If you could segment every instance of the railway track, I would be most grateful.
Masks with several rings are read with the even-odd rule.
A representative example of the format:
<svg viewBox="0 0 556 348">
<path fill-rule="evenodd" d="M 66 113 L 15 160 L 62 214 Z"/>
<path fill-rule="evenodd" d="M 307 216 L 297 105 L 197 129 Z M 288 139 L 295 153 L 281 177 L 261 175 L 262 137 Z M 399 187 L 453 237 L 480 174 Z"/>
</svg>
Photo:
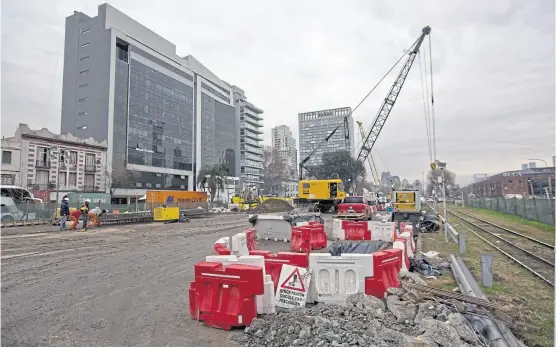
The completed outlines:
<svg viewBox="0 0 556 348">
<path fill-rule="evenodd" d="M 555 269 L 554 260 L 554 245 L 549 244 L 518 232 L 492 223 L 488 221 L 466 213 L 460 212 L 448 211 L 448 213 L 456 217 L 464 223 L 473 227 L 464 226 L 490 245 L 547 283 L 554 287 L 555 279 L 554 273 Z"/>
</svg>

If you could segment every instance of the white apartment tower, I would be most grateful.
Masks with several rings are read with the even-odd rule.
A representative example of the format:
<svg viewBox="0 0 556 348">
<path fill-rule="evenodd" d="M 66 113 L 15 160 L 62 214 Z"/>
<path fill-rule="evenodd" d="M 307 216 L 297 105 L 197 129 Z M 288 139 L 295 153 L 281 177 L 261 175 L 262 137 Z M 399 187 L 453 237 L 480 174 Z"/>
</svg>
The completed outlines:
<svg viewBox="0 0 556 348">
<path fill-rule="evenodd" d="M 233 94 L 233 99 L 236 110 L 236 118 L 239 118 L 240 158 L 240 175 L 242 189 L 251 186 L 260 186 L 263 182 L 263 137 L 262 139 L 263 131 L 263 110 L 256 107 L 248 101 L 243 90 L 236 86 L 232 86 Z"/>
<path fill-rule="evenodd" d="M 292 133 L 289 127 L 285 125 L 280 125 L 272 128 L 272 147 L 278 150 L 279 154 L 285 159 L 288 167 L 288 172 L 291 179 L 296 179 L 298 174 L 297 167 L 298 162 L 297 159 L 297 144 L 296 140 L 292 135 Z"/>
</svg>

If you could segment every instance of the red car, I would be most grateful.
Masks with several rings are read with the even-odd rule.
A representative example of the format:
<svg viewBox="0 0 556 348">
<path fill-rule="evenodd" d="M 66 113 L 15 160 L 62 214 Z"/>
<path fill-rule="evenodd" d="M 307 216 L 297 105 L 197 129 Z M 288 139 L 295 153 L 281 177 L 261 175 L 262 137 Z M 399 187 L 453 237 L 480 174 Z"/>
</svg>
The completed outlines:
<svg viewBox="0 0 556 348">
<path fill-rule="evenodd" d="M 347 196 L 338 206 L 338 213 L 335 217 L 342 219 L 365 220 L 369 220 L 372 218 L 372 214 L 371 207 L 363 196 Z"/>
</svg>

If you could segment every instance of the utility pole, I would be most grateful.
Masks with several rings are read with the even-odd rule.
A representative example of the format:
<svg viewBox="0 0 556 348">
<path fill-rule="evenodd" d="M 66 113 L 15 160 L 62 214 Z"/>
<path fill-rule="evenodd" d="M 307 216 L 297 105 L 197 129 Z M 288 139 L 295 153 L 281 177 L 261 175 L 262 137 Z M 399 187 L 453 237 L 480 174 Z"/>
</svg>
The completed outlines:
<svg viewBox="0 0 556 348">
<path fill-rule="evenodd" d="M 56 181 L 56 203 L 55 216 L 55 218 L 57 214 L 56 214 L 59 197 L 59 176 L 61 163 L 60 162 L 60 155 L 61 149 L 58 147 L 51 149 L 55 151 L 55 155 L 57 160 Z"/>
<path fill-rule="evenodd" d="M 445 222 L 444 228 L 445 236 L 445 241 L 448 242 L 448 218 L 447 214 L 446 197 L 446 188 L 444 174 L 444 169 L 442 166 L 441 168 L 442 181 L 443 195 L 443 206 Z"/>
</svg>

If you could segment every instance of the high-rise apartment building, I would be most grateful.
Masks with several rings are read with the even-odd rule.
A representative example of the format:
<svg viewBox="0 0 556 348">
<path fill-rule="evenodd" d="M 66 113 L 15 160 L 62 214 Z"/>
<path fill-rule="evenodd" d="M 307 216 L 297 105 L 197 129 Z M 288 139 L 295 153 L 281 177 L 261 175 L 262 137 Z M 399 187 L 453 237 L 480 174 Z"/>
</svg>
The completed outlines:
<svg viewBox="0 0 556 348">
<path fill-rule="evenodd" d="M 296 140 L 293 136 L 291 131 L 289 127 L 285 125 L 280 125 L 272 128 L 272 147 L 277 150 L 280 155 L 284 158 L 288 167 L 288 173 L 291 179 L 297 178 L 298 173 L 297 166 L 297 149 Z"/>
<path fill-rule="evenodd" d="M 340 126 L 336 133 L 315 152 L 312 157 L 307 163 L 309 165 L 318 165 L 322 163 L 322 153 L 332 152 L 340 150 L 347 150 L 353 156 L 355 151 L 353 119 L 351 115 L 351 108 L 348 107 L 326 110 L 302 113 L 298 114 L 299 132 L 299 140 L 300 158 L 304 159 L 307 156 L 317 147 L 321 144 L 326 137 L 339 125 Z M 342 124 L 347 116 L 347 130 Z M 349 138 L 346 145 L 346 135 Z"/>
<path fill-rule="evenodd" d="M 239 146 L 240 160 L 240 173 L 242 189 L 252 185 L 259 186 L 263 181 L 262 175 L 263 165 L 263 141 L 262 137 L 263 133 L 263 111 L 247 101 L 243 90 L 233 85 L 233 96 L 236 116 L 239 120 L 240 138 Z"/>
<path fill-rule="evenodd" d="M 115 196 L 134 196 L 143 194 L 147 189 L 173 189 L 196 190 L 196 177 L 204 166 L 222 163 L 226 167 L 230 176 L 240 176 L 240 121 L 234 100 L 233 86 L 223 81 L 190 55 L 181 57 L 176 54 L 176 46 L 108 4 L 98 6 L 98 14 L 95 18 L 77 11 L 66 19 L 61 131 L 85 138 L 91 137 L 98 141 L 108 140 L 107 158 L 113 172 L 119 173 Z M 125 172 L 139 178 L 131 183 L 125 181 Z"/>
</svg>

